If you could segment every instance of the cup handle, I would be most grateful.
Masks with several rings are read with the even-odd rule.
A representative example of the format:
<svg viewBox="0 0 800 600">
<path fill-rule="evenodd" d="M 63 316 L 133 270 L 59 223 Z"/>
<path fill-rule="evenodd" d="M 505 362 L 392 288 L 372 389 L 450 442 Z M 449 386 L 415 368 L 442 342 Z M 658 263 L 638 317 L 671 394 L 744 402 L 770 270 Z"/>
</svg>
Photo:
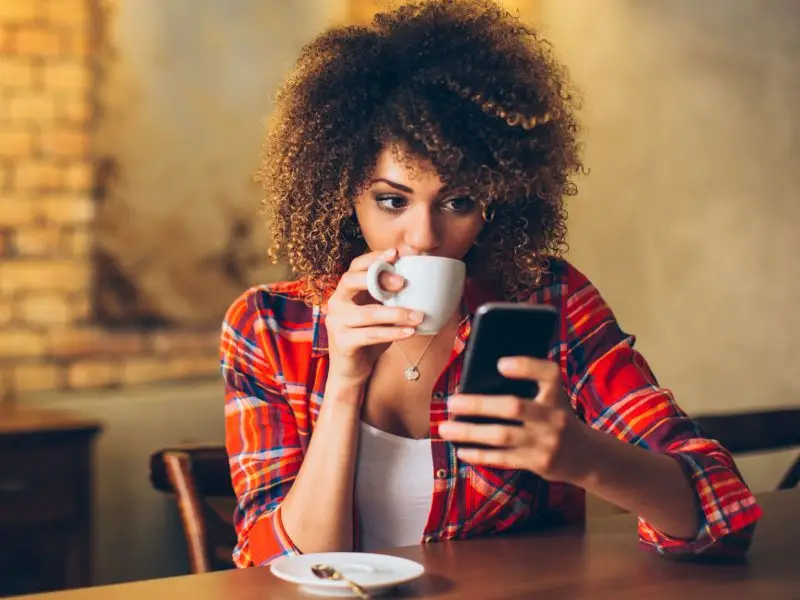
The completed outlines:
<svg viewBox="0 0 800 600">
<path fill-rule="evenodd" d="M 366 275 L 367 290 L 373 298 L 383 304 L 393 298 L 395 294 L 382 289 L 379 283 L 380 275 L 384 272 L 395 273 L 395 269 L 393 265 L 384 261 L 375 261 L 368 269 Z"/>
</svg>

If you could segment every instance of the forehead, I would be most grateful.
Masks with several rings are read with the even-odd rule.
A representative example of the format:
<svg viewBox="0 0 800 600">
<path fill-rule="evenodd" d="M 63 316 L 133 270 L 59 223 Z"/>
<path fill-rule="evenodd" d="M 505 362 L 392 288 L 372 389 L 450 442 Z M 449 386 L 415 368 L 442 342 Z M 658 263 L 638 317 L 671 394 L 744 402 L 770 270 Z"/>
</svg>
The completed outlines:
<svg viewBox="0 0 800 600">
<path fill-rule="evenodd" d="M 382 150 L 377 158 L 373 177 L 382 178 L 414 188 L 440 188 L 443 182 L 431 162 L 408 153 L 397 147 L 390 147 Z"/>
</svg>

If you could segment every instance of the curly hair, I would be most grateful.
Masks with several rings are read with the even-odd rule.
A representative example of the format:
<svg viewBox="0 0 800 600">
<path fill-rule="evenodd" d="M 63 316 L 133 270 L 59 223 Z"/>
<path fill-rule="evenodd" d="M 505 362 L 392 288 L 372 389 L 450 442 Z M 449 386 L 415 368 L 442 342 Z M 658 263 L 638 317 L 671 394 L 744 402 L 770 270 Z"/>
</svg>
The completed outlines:
<svg viewBox="0 0 800 600">
<path fill-rule="evenodd" d="M 276 106 L 269 122 L 262 163 L 257 175 L 267 194 L 262 203 L 271 225 L 273 259 L 287 258 L 310 302 L 321 302 L 336 284 L 352 259 L 367 250 L 354 215 L 353 200 L 364 188 L 382 149 L 399 147 L 414 158 L 431 162 L 444 183 L 466 189 L 490 215 L 473 249 L 465 257 L 471 276 L 494 277 L 507 300 L 528 297 L 548 272 L 548 258 L 567 251 L 564 197 L 577 193 L 571 177 L 582 169 L 575 112 L 578 103 L 563 66 L 553 58 L 549 44 L 533 29 L 490 0 L 430 0 L 406 4 L 388 12 L 378 13 L 369 25 L 332 28 L 305 46 L 292 72 L 278 92 Z"/>
</svg>

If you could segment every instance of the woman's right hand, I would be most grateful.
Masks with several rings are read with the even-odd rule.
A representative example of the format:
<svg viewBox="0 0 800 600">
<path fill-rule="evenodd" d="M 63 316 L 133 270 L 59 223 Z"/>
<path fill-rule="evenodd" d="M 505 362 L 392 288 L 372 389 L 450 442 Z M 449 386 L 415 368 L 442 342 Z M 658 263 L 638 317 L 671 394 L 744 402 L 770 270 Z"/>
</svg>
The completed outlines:
<svg viewBox="0 0 800 600">
<path fill-rule="evenodd" d="M 423 320 L 424 314 L 403 308 L 385 306 L 374 301 L 367 291 L 366 273 L 370 265 L 380 259 L 393 264 L 399 258 L 397 249 L 369 252 L 353 260 L 348 271 L 343 275 L 328 302 L 326 324 L 328 336 L 330 365 L 328 379 L 344 385 L 363 385 L 370 376 L 378 358 L 392 342 L 409 338 L 414 335 L 415 329 Z M 378 283 L 388 291 L 399 291 L 405 283 L 402 276 L 383 272 Z"/>
</svg>

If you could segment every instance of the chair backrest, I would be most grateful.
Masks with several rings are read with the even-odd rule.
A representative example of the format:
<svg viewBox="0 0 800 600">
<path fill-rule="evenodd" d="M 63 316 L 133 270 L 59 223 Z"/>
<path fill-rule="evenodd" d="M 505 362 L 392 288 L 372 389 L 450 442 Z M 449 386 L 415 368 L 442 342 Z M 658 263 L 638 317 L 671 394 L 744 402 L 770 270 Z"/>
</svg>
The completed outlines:
<svg viewBox="0 0 800 600">
<path fill-rule="evenodd" d="M 793 448 L 800 448 L 800 408 L 796 409 L 779 409 L 764 411 L 754 411 L 729 414 L 701 415 L 693 418 L 705 435 L 718 441 L 734 454 L 744 454 L 767 451 L 775 451 Z M 780 481 L 778 489 L 788 489 L 796 487 L 800 481 L 800 455 Z"/>
<path fill-rule="evenodd" d="M 232 518 L 234 494 L 229 473 L 227 455 L 223 446 L 177 446 L 159 450 L 150 456 L 150 480 L 155 489 L 172 494 L 176 498 L 187 547 L 191 573 L 203 573 L 233 567 L 231 555 L 236 539 Z"/>
</svg>

